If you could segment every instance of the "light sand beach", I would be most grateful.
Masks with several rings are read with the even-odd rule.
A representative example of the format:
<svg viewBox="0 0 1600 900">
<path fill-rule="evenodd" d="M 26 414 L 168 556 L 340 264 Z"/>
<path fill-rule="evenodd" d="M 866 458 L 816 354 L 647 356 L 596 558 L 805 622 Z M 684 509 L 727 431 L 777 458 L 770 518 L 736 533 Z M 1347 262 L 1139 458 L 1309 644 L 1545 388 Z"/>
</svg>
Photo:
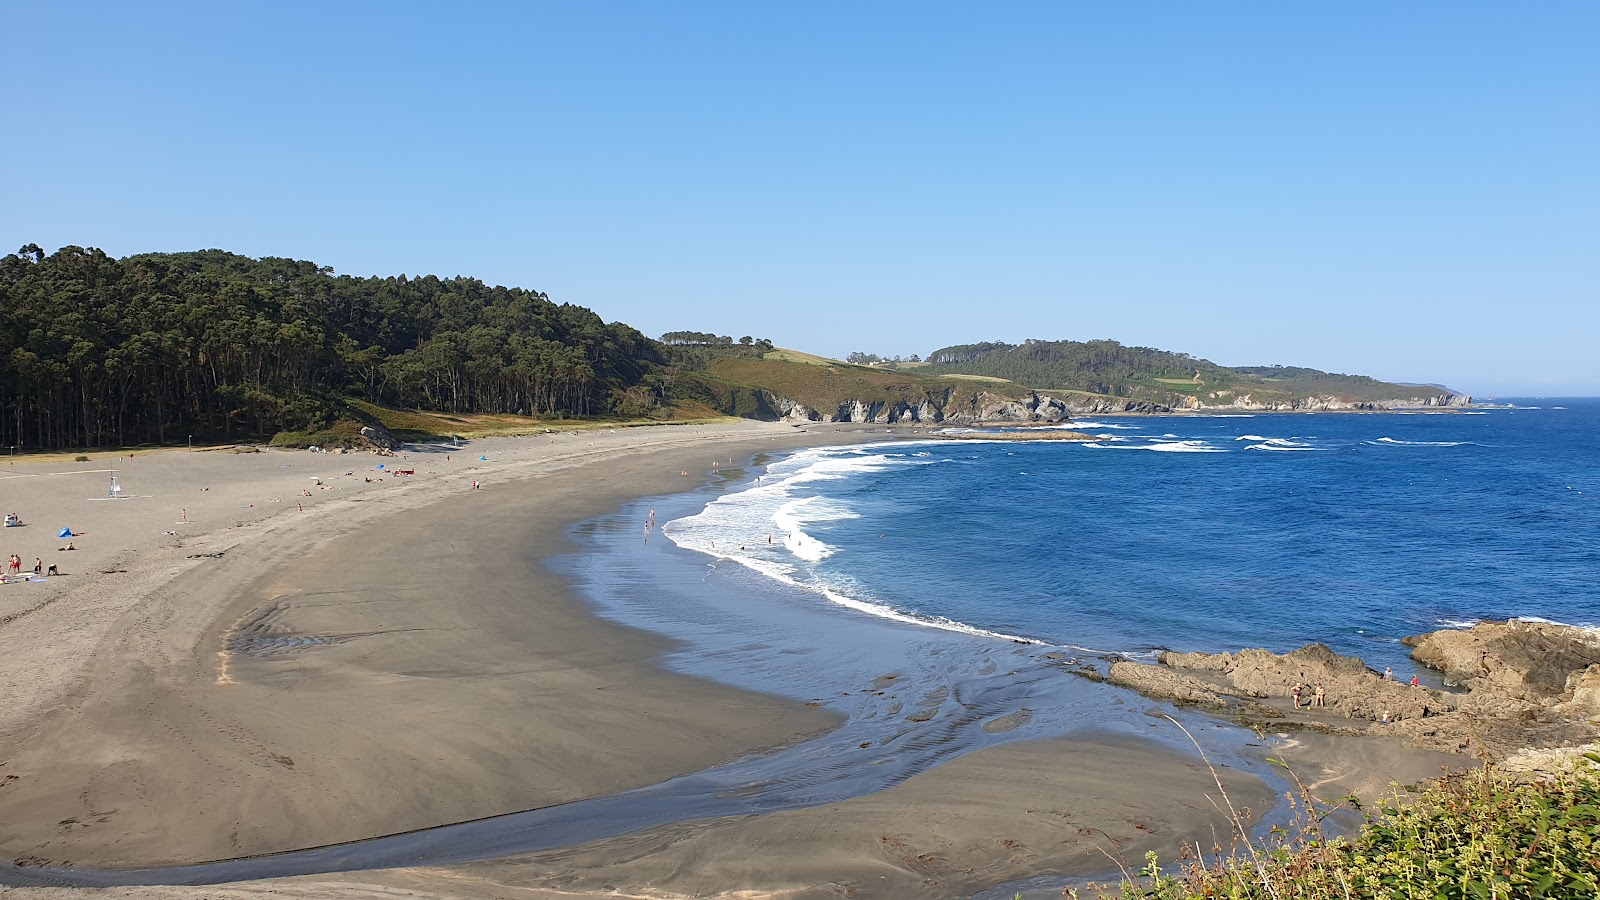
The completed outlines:
<svg viewBox="0 0 1600 900">
<path fill-rule="evenodd" d="M 615 793 L 825 733 L 840 721 L 832 711 L 669 672 L 656 662 L 668 640 L 596 617 L 541 561 L 576 549 L 567 535 L 570 524 L 613 512 L 626 500 L 698 486 L 712 463 L 755 453 L 884 437 L 880 430 L 745 423 L 605 430 L 477 441 L 464 451 L 429 448 L 395 458 L 298 452 L 148 451 L 115 461 L 124 499 L 105 500 L 111 459 L 0 464 L 0 505 L 29 524 L 0 532 L 0 551 L 59 565 L 64 575 L 37 583 L 0 585 L 0 851 L 8 863 L 113 868 L 227 859 L 356 840 Z M 1197 759 L 1112 735 L 1021 742 L 967 754 L 878 793 L 813 808 L 672 825 L 507 860 L 448 867 L 317 875 L 203 888 L 109 888 L 96 897 L 955 896 L 1040 873 L 1108 871 L 1106 850 L 1130 861 L 1227 831 L 1213 774 Z M 1387 745 L 1304 740 L 1286 750 L 1292 764 L 1331 791 L 1436 775 L 1440 758 Z M 1271 792 L 1253 777 L 1227 773 L 1232 802 L 1258 812 L 1271 805 Z M 67 897 L 80 888 L 0 888 L 5 897 Z M 82 533 L 68 552 L 60 527 Z"/>
</svg>

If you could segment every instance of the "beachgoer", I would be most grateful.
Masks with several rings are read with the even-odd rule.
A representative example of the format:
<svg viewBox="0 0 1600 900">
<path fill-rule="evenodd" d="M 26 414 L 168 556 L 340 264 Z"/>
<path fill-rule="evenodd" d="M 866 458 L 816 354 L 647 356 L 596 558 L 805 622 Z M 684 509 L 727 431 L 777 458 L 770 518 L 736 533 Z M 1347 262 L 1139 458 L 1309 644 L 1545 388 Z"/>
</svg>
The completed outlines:
<svg viewBox="0 0 1600 900">
<path fill-rule="evenodd" d="M 1317 707 L 1325 707 L 1325 689 L 1319 685 L 1315 690 L 1313 700 L 1313 705 Z"/>
<path fill-rule="evenodd" d="M 60 573 L 57 565 L 50 565 L 47 569 L 47 575 L 51 576 L 55 576 L 60 575 Z"/>
<path fill-rule="evenodd" d="M 1392 667 L 1386 667 L 1383 677 L 1385 681 L 1391 681 L 1389 682 L 1395 681 Z"/>
<path fill-rule="evenodd" d="M 36 558 L 35 567 L 34 565 L 33 571 L 36 576 L 39 576 L 43 574 L 44 566 L 42 562 L 42 558 Z"/>
<path fill-rule="evenodd" d="M 1387 711 L 1383 711 L 1380 721 L 1381 724 L 1389 724 L 1391 721 L 1391 714 Z"/>
<path fill-rule="evenodd" d="M 1302 684 L 1298 683 L 1292 688 L 1291 693 L 1295 710 L 1301 709 L 1301 699 L 1304 688 Z"/>
<path fill-rule="evenodd" d="M 1419 677 L 1414 674 L 1410 682 L 1410 686 L 1414 687 L 1419 686 Z"/>
<path fill-rule="evenodd" d="M 8 572 L 14 574 L 19 574 L 21 570 L 21 557 L 13 553 L 8 560 Z"/>
</svg>

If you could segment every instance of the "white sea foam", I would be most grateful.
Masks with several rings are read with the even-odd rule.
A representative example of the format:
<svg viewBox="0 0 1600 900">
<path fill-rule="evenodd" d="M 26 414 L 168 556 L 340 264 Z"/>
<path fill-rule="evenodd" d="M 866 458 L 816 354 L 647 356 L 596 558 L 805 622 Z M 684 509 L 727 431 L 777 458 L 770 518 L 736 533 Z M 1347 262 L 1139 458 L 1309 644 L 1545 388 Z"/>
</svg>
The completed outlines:
<svg viewBox="0 0 1600 900">
<path fill-rule="evenodd" d="M 1600 635 L 1600 625 L 1592 623 L 1568 623 L 1537 616 L 1520 616 L 1512 618 L 1515 621 L 1538 624 L 1547 624 L 1575 628 Z"/>
<path fill-rule="evenodd" d="M 1295 452 L 1320 452 L 1332 449 L 1328 448 L 1297 444 L 1290 444 L 1278 442 L 1266 442 L 1262 443 L 1247 445 L 1244 450 Z"/>
<path fill-rule="evenodd" d="M 1225 453 L 1230 451 L 1223 448 L 1217 448 L 1199 440 L 1181 440 L 1168 442 L 1155 442 L 1141 446 L 1130 447 L 1127 449 L 1141 449 L 1162 452 L 1207 453 Z"/>
<path fill-rule="evenodd" d="M 1140 430 L 1145 426 L 1132 424 L 1086 421 L 1074 421 L 1065 425 L 1048 427 L 1072 430 L 1079 430 L 1089 428 L 1125 430 Z"/>
<path fill-rule="evenodd" d="M 1247 434 L 1235 438 L 1235 441 L 1250 441 L 1263 442 L 1269 440 L 1266 437 L 1252 434 Z"/>
<path fill-rule="evenodd" d="M 1457 629 L 1470 629 L 1484 620 L 1478 619 L 1460 619 L 1456 620 L 1448 619 L 1440 619 L 1436 623 L 1440 628 Z"/>
<path fill-rule="evenodd" d="M 857 517 L 855 512 L 836 502 L 822 500 L 806 485 L 878 472 L 897 467 L 934 464 L 938 461 L 923 455 L 906 455 L 906 444 L 879 444 L 848 448 L 823 448 L 801 451 L 771 465 L 755 484 L 717 498 L 698 513 L 666 523 L 661 531 L 678 546 L 716 556 L 732 558 L 753 553 L 742 548 L 755 547 L 754 556 L 781 566 L 788 565 L 778 554 L 786 554 L 791 561 L 816 562 L 838 551 L 810 534 L 807 527 L 815 523 Z M 768 544 L 769 536 L 782 535 L 781 543 Z"/>
<path fill-rule="evenodd" d="M 1460 446 L 1472 443 L 1467 441 L 1413 441 L 1399 440 L 1387 437 L 1381 437 L 1373 441 L 1363 442 L 1370 444 L 1381 444 L 1411 446 L 1425 446 L 1448 447 Z"/>
<path fill-rule="evenodd" d="M 797 558 L 810 562 L 817 562 L 834 554 L 838 549 L 813 538 L 804 528 L 814 522 L 859 518 L 858 514 L 835 507 L 829 507 L 819 497 L 808 497 L 794 500 L 782 505 L 773 515 L 772 520 L 777 529 L 784 534 L 783 545 Z"/>
<path fill-rule="evenodd" d="M 1141 450 L 1163 452 L 1216 453 L 1227 453 L 1227 449 L 1214 447 L 1201 440 L 1190 440 L 1168 441 L 1154 440 L 1148 443 L 1122 443 L 1111 445 L 1098 442 L 1088 442 L 1077 445 L 1094 449 Z"/>
</svg>

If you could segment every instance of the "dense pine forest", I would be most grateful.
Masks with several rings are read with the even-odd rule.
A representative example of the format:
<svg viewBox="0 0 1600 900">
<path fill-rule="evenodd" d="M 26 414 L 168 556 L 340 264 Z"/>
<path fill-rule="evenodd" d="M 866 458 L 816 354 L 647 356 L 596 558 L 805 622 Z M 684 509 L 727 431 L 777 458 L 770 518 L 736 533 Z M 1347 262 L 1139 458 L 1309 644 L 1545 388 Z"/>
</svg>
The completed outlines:
<svg viewBox="0 0 1600 900">
<path fill-rule="evenodd" d="M 281 430 L 316 428 L 351 414 L 343 398 L 360 398 L 380 405 L 457 412 L 518 413 L 545 417 L 602 415 L 622 410 L 663 356 L 663 347 L 626 325 L 605 323 L 589 309 L 550 301 L 544 293 L 489 285 L 472 278 L 343 277 L 311 262 L 277 258 L 254 259 L 218 250 L 111 257 L 98 250 L 69 246 L 49 255 L 31 244 L 0 260 L 0 444 L 28 449 L 84 448 L 207 439 L 265 438 Z"/>
</svg>

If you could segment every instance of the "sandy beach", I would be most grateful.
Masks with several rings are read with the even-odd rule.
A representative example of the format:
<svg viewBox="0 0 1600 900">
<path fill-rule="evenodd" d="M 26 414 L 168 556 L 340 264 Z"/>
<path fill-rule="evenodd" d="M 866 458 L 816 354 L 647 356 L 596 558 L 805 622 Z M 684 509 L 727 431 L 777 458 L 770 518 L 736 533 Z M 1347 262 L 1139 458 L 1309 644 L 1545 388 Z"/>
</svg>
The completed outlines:
<svg viewBox="0 0 1600 900">
<path fill-rule="evenodd" d="M 614 794 L 829 733 L 842 719 L 835 711 L 667 671 L 657 662 L 671 641 L 597 617 L 542 561 L 573 550 L 571 524 L 614 512 L 627 500 L 700 486 L 713 464 L 765 452 L 883 437 L 882 430 L 749 423 L 592 431 L 478 441 L 465 450 L 419 449 L 395 458 L 298 452 L 149 451 L 115 461 L 124 499 L 106 500 L 111 459 L 24 461 L 0 468 L 0 505 L 29 524 L 0 532 L 4 552 L 60 566 L 63 576 L 0 587 L 0 850 L 7 862 L 34 867 L 124 868 L 229 859 L 346 842 Z M 1008 744 L 963 755 L 877 793 L 804 809 L 677 823 L 569 847 L 467 865 L 314 875 L 202 888 L 116 887 L 94 893 L 102 897 L 957 896 L 1039 874 L 1111 870 L 1106 850 L 1130 861 L 1227 831 L 1213 774 L 1198 758 L 1112 733 Z M 1442 758 L 1381 743 L 1305 738 L 1279 747 L 1305 780 L 1333 793 L 1436 775 Z M 1229 798 L 1256 813 L 1271 807 L 1273 790 L 1252 776 L 1224 771 Z M 6 897 L 66 897 L 80 888 L 0 888 Z"/>
</svg>

